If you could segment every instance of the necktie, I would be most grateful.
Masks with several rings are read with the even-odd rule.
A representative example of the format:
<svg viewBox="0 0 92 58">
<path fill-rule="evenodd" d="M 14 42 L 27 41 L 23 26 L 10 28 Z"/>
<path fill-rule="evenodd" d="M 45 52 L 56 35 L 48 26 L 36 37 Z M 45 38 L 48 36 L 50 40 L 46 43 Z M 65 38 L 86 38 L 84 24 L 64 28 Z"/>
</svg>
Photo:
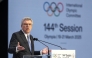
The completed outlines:
<svg viewBox="0 0 92 58">
<path fill-rule="evenodd" d="M 31 36 L 27 36 L 28 40 L 29 47 L 31 52 L 32 52 L 32 55 L 34 55 L 34 42 L 32 38 L 29 37 Z M 31 40 L 30 41 L 30 39 L 31 39 Z"/>
<path fill-rule="evenodd" d="M 29 35 L 27 35 L 28 42 L 30 50 L 31 52 L 31 43 Z"/>
</svg>

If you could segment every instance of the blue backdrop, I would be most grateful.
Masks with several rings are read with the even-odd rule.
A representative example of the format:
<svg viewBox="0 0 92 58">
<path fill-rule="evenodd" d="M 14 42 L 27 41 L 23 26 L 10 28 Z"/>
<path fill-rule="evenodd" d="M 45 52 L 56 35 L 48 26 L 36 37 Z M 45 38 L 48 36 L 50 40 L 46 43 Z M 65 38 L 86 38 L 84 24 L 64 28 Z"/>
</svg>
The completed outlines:
<svg viewBox="0 0 92 58">
<path fill-rule="evenodd" d="M 46 41 L 60 46 L 63 48 L 64 48 L 68 49 L 73 50 L 71 49 L 76 50 L 76 58 L 92 58 L 92 45 L 91 47 L 92 41 L 92 12 L 91 14 L 92 8 L 92 0 L 66 0 L 68 1 L 64 0 L 8 0 L 8 21 L 9 19 L 8 24 L 8 44 L 11 38 L 12 33 L 20 30 L 21 28 L 21 19 L 24 17 L 30 17 L 32 18 L 34 23 L 33 24 L 33 28 L 31 32 L 31 33 L 33 36 L 34 37 L 38 38 L 38 39 Z M 44 48 L 45 46 L 38 42 L 35 42 L 35 50 L 40 50 Z M 59 49 L 61 48 L 57 47 L 47 44 L 48 45 L 50 49 Z M 7 57 L 12 58 L 12 54 L 8 54 L 9 56 Z"/>
</svg>

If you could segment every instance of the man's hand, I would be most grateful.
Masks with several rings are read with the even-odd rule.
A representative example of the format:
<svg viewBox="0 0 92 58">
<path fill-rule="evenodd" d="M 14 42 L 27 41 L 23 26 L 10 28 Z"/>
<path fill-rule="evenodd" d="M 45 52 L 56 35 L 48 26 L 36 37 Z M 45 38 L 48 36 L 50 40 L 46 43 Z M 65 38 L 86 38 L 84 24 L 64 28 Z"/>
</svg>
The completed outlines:
<svg viewBox="0 0 92 58">
<path fill-rule="evenodd" d="M 47 47 L 42 50 L 42 54 L 48 54 L 48 49 Z M 49 50 L 50 53 L 52 51 L 50 50 Z"/>
<path fill-rule="evenodd" d="M 20 51 L 25 49 L 22 45 L 21 47 L 19 42 L 18 41 L 17 50 L 19 50 Z"/>
</svg>

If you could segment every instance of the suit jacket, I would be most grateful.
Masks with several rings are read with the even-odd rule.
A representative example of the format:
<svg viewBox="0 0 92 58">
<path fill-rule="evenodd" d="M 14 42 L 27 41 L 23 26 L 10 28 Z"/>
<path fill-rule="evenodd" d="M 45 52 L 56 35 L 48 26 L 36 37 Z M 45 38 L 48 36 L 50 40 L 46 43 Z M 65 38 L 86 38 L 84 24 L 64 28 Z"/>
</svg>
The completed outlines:
<svg viewBox="0 0 92 58">
<path fill-rule="evenodd" d="M 21 29 L 20 31 L 13 33 L 11 38 L 8 50 L 8 52 L 13 54 L 13 58 L 23 58 L 23 55 L 31 55 L 32 54 L 29 48 L 28 43 L 24 34 Z M 26 50 L 18 51 L 20 52 L 16 53 L 16 47 L 19 41 L 20 45 L 24 47 L 25 49 Z M 34 55 L 40 55 L 40 51 L 34 51 Z M 34 38 L 30 35 L 31 37 L 29 38 Z"/>
</svg>

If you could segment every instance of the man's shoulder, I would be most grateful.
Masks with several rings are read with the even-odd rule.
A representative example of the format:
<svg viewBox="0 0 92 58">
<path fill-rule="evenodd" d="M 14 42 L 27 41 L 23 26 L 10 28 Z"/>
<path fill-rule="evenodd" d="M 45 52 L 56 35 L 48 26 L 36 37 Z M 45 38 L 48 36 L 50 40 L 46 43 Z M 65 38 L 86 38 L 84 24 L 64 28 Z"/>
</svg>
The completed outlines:
<svg viewBox="0 0 92 58">
<path fill-rule="evenodd" d="M 18 34 L 23 32 L 21 31 L 20 29 L 19 31 L 13 32 L 13 34 Z"/>
</svg>

